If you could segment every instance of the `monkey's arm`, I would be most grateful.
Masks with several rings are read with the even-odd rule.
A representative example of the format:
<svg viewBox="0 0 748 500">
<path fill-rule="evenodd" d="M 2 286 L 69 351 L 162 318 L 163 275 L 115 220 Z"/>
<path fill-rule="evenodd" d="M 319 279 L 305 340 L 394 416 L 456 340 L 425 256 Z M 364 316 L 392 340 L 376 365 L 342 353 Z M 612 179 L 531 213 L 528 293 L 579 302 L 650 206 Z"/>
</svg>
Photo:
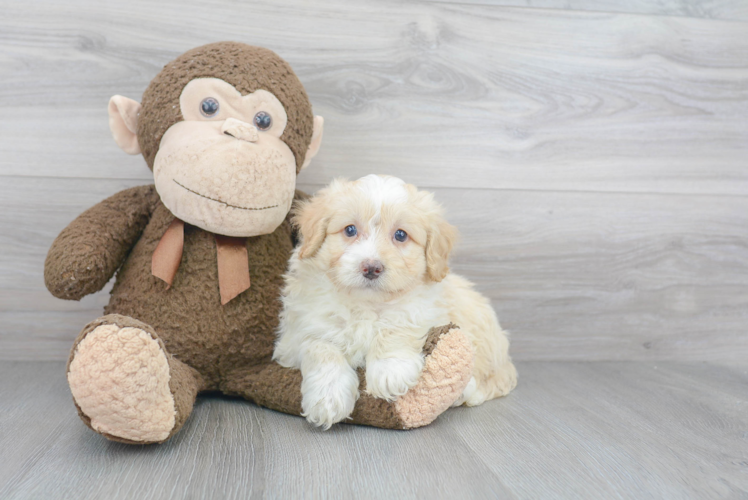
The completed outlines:
<svg viewBox="0 0 748 500">
<path fill-rule="evenodd" d="M 87 295 L 102 289 L 121 265 L 146 226 L 159 199 L 154 185 L 136 187 L 124 190 L 99 203 L 82 213 L 60 233 L 53 243 L 46 258 L 44 275 L 47 288 L 55 297 L 71 300 L 78 300 Z"/>
</svg>

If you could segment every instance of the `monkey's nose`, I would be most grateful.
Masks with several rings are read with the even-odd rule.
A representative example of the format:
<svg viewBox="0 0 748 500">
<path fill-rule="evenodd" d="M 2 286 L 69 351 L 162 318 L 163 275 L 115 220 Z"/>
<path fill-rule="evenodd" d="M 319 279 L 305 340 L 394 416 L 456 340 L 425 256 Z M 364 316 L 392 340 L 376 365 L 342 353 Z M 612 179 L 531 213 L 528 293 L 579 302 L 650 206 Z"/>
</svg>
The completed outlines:
<svg viewBox="0 0 748 500">
<path fill-rule="evenodd" d="M 234 138 L 250 142 L 254 142 L 258 140 L 258 131 L 255 126 L 234 118 L 227 118 L 221 127 L 221 133 L 234 137 Z"/>
<path fill-rule="evenodd" d="M 363 276 L 368 279 L 371 280 L 377 279 L 384 271 L 384 266 L 381 261 L 377 260 L 366 260 L 361 263 L 360 269 Z"/>
</svg>

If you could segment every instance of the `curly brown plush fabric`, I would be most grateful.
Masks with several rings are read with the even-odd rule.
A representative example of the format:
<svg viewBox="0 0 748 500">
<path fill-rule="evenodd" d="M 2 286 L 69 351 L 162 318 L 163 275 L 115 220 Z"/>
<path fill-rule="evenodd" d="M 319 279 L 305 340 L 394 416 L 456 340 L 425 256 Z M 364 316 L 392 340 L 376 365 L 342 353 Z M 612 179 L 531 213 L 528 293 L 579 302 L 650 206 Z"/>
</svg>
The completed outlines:
<svg viewBox="0 0 748 500">
<path fill-rule="evenodd" d="M 288 117 L 288 125 L 281 138 L 295 155 L 298 174 L 313 133 L 313 113 L 305 89 L 287 62 L 270 50 L 235 42 L 219 42 L 192 49 L 166 65 L 163 71 L 153 79 L 143 95 L 138 125 L 138 141 L 143 155 L 151 170 L 163 135 L 173 124 L 183 120 L 179 104 L 179 97 L 185 85 L 195 78 L 219 78 L 234 86 L 243 96 L 262 88 L 274 94 L 284 106 Z"/>
<path fill-rule="evenodd" d="M 44 275 L 47 288 L 55 297 L 71 300 L 79 300 L 83 297 L 99 290 L 110 280 L 142 233 L 159 198 L 153 186 L 141 186 L 122 191 L 84 212 L 62 231 L 55 241 L 46 258 Z"/>
</svg>

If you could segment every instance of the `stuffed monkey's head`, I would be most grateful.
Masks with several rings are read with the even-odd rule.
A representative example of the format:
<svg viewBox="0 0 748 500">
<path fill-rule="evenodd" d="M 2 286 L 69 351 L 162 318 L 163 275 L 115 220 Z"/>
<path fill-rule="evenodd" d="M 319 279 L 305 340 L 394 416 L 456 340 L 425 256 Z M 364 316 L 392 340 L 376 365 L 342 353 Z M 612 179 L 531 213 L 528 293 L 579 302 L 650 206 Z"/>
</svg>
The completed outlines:
<svg viewBox="0 0 748 500">
<path fill-rule="evenodd" d="M 312 115 L 310 103 L 302 85 L 287 63 L 270 50 L 233 42 L 222 42 L 192 49 L 165 66 L 145 91 L 142 104 L 120 96 L 114 96 L 109 103 L 110 126 L 115 139 L 122 149 L 131 154 L 142 154 L 153 172 L 156 188 L 165 206 L 178 218 L 211 232 L 229 236 L 253 236 L 271 233 L 282 223 L 290 209 L 294 195 L 296 176 L 318 151 L 321 139 L 323 119 Z"/>
</svg>

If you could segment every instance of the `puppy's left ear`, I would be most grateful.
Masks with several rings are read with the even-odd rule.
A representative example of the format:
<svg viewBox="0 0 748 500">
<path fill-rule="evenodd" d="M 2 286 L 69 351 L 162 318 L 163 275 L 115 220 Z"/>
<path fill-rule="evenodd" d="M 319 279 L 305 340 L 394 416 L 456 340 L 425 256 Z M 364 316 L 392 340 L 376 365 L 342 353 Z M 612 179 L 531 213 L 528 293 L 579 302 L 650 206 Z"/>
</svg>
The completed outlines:
<svg viewBox="0 0 748 500">
<path fill-rule="evenodd" d="M 321 192 L 315 197 L 307 201 L 301 202 L 295 210 L 295 214 L 292 219 L 293 224 L 298 228 L 301 236 L 301 245 L 298 256 L 301 259 L 314 256 L 321 246 L 325 239 L 330 217 L 329 211 L 326 207 L 326 196 Z"/>
<path fill-rule="evenodd" d="M 430 279 L 436 282 L 440 282 L 445 278 L 449 271 L 448 260 L 454 245 L 457 241 L 458 235 L 457 229 L 440 216 L 436 216 L 428 231 L 427 240 L 425 248 L 427 268 L 427 273 Z"/>
</svg>

